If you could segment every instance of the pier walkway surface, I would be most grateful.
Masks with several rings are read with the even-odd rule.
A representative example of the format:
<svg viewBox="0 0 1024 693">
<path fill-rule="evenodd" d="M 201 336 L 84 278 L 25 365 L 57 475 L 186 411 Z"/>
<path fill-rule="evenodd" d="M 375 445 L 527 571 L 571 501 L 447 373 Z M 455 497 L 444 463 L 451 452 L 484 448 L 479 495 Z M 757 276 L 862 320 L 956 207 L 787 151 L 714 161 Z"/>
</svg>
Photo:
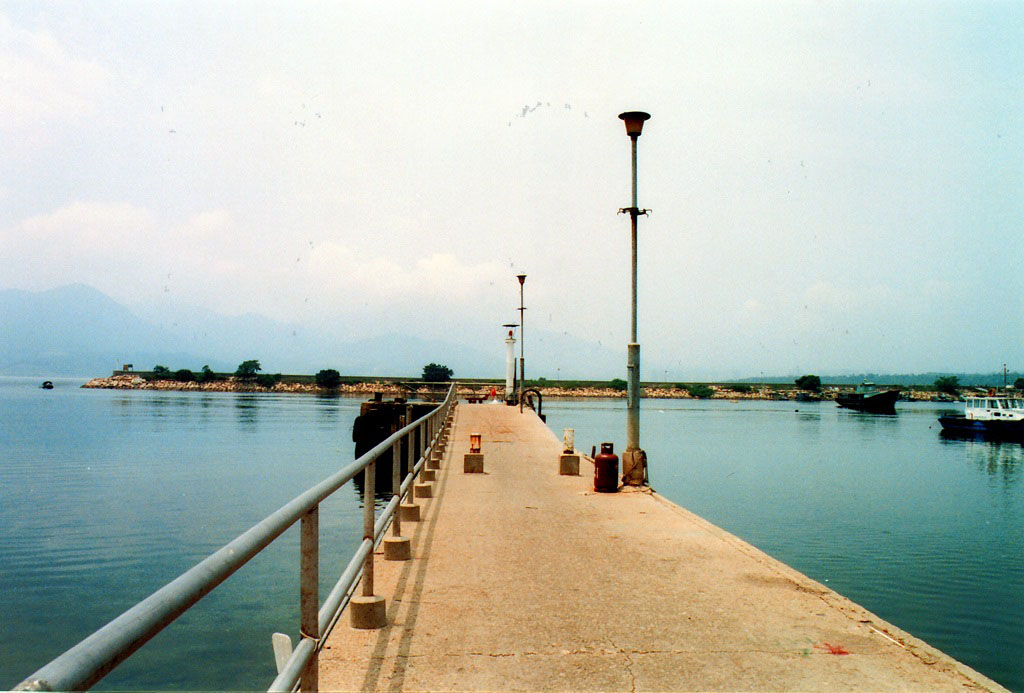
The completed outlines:
<svg viewBox="0 0 1024 693">
<path fill-rule="evenodd" d="M 583 460 L 579 477 L 558 475 L 561 443 L 532 411 L 490 404 L 459 405 L 450 441 L 430 499 L 421 499 L 422 522 L 403 524 L 404 535 L 412 537 L 412 561 L 377 561 L 375 592 L 387 599 L 388 626 L 380 630 L 355 630 L 342 618 L 320 656 L 319 686 L 324 690 L 386 689 L 433 690 L 1004 690 L 999 685 L 721 529 L 647 490 L 604 494 L 592 492 L 592 465 Z M 482 433 L 485 474 L 462 473 L 470 432 Z"/>
</svg>

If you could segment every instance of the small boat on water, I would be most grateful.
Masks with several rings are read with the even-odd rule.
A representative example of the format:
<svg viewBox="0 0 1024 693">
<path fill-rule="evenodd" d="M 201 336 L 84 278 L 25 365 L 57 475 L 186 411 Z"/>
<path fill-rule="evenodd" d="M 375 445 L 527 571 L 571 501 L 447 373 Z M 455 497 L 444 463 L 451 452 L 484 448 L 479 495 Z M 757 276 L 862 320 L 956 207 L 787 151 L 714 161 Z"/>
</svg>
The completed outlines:
<svg viewBox="0 0 1024 693">
<path fill-rule="evenodd" d="M 54 386 L 52 381 L 48 380 L 46 380 L 41 384 L 40 388 L 42 389 L 46 389 L 48 390 L 53 389 Z"/>
<path fill-rule="evenodd" d="M 897 389 L 891 390 L 879 390 L 874 383 L 864 381 L 854 391 L 837 394 L 835 401 L 839 406 L 865 412 L 895 414 L 895 404 L 901 392 Z"/>
<path fill-rule="evenodd" d="M 1000 438 L 1013 439 L 1024 439 L 1024 399 L 1004 393 L 998 395 L 994 390 L 984 396 L 972 396 L 965 399 L 965 413 L 938 417 L 944 434 L 955 435 L 983 435 Z"/>
<path fill-rule="evenodd" d="M 822 397 L 820 394 L 808 392 L 800 392 L 795 395 L 795 401 L 804 402 L 818 402 L 822 401 Z"/>
</svg>

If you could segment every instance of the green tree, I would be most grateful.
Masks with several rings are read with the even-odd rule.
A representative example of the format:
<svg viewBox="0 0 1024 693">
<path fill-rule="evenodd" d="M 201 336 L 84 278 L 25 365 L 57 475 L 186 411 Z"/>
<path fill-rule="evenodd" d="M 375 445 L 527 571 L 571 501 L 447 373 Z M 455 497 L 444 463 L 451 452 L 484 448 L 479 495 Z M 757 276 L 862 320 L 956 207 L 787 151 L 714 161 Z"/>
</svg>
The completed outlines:
<svg viewBox="0 0 1024 693">
<path fill-rule="evenodd" d="M 960 386 L 959 381 L 957 376 L 941 376 L 934 381 L 934 386 L 938 392 L 949 394 L 954 396 L 958 395 Z"/>
<path fill-rule="evenodd" d="M 709 385 L 700 383 L 701 384 L 691 384 L 686 386 L 686 390 L 692 397 L 702 399 L 711 398 L 715 392 Z"/>
<path fill-rule="evenodd" d="M 278 374 L 259 374 L 255 376 L 256 383 L 261 387 L 272 388 L 281 380 L 282 376 L 279 372 Z"/>
<path fill-rule="evenodd" d="M 152 370 L 153 376 L 158 379 L 168 379 L 172 378 L 172 373 L 168 367 L 161 365 L 155 365 Z"/>
<path fill-rule="evenodd" d="M 623 391 L 627 389 L 628 385 L 626 381 L 619 378 L 615 378 L 610 381 L 608 385 L 609 388 L 619 391 Z"/>
<path fill-rule="evenodd" d="M 1014 388 L 1019 390 L 1024 388 L 1024 377 L 1018 377 L 1015 381 L 1013 385 Z"/>
<path fill-rule="evenodd" d="M 335 389 L 340 385 L 341 381 L 340 373 L 334 369 L 323 369 L 318 372 L 315 377 L 316 384 L 321 388 L 330 389 Z"/>
<path fill-rule="evenodd" d="M 246 360 L 241 363 L 236 370 L 235 375 L 242 379 L 254 379 L 257 373 L 262 369 L 258 360 Z"/>
<path fill-rule="evenodd" d="M 745 394 L 752 392 L 752 387 L 747 384 L 736 384 L 730 388 L 735 392 Z"/>
<path fill-rule="evenodd" d="M 196 376 L 191 370 L 187 369 L 178 369 L 174 374 L 174 380 L 181 382 L 190 382 L 196 380 Z"/>
<path fill-rule="evenodd" d="M 795 384 L 800 389 L 815 392 L 821 391 L 821 381 L 819 376 L 807 374 L 800 377 L 795 380 Z"/>
<path fill-rule="evenodd" d="M 200 383 L 211 382 L 216 380 L 217 378 L 216 374 L 210 369 L 209 365 L 204 365 L 197 379 Z"/>
<path fill-rule="evenodd" d="M 432 362 L 423 367 L 422 380 L 426 382 L 446 382 L 450 381 L 453 374 L 453 370 L 446 366 Z"/>
</svg>

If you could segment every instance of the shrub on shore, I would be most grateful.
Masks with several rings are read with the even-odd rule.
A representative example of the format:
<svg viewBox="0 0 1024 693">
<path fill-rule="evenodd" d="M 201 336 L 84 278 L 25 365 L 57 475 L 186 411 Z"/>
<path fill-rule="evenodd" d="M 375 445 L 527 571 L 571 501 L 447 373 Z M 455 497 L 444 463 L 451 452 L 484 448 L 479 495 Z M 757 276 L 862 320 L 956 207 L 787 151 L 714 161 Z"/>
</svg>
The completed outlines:
<svg viewBox="0 0 1024 693">
<path fill-rule="evenodd" d="M 626 381 L 620 378 L 616 378 L 609 381 L 608 387 L 615 390 L 619 391 L 623 391 L 627 389 L 628 385 Z"/>
<path fill-rule="evenodd" d="M 267 388 L 272 388 L 281 380 L 282 376 L 281 374 L 259 374 L 255 376 L 255 378 L 257 385 Z"/>
<path fill-rule="evenodd" d="M 316 374 L 315 379 L 317 386 L 327 389 L 335 389 L 341 384 L 341 377 L 338 371 L 334 369 L 323 369 Z"/>
<path fill-rule="evenodd" d="M 690 384 L 685 386 L 686 391 L 691 395 L 691 397 L 702 399 L 711 398 L 715 391 L 709 386 L 700 382 L 699 384 Z"/>
<path fill-rule="evenodd" d="M 196 376 L 191 370 L 187 369 L 179 369 L 174 373 L 173 380 L 180 382 L 191 382 L 196 380 Z"/>
</svg>

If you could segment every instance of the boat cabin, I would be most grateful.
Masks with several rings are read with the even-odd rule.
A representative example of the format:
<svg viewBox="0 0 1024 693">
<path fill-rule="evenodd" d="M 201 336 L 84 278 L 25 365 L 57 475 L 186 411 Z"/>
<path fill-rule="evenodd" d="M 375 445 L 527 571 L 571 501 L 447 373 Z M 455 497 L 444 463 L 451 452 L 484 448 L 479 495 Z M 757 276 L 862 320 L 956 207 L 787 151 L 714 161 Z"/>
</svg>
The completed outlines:
<svg viewBox="0 0 1024 693">
<path fill-rule="evenodd" d="M 965 397 L 965 414 L 968 419 L 989 420 L 995 419 L 1018 420 L 1024 419 L 1024 399 L 999 395 L 990 395 L 982 397 Z"/>
</svg>

